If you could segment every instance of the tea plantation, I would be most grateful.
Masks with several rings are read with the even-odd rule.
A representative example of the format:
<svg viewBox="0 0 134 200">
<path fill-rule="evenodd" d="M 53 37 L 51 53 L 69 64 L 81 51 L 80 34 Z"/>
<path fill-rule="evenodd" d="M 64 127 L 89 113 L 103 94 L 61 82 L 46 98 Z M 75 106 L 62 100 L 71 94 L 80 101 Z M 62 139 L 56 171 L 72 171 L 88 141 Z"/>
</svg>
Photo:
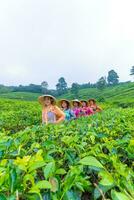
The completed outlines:
<svg viewBox="0 0 134 200">
<path fill-rule="evenodd" d="M 59 125 L 53 125 L 41 126 L 41 109 L 38 103 L 13 100 L 0 100 L 0 200 L 134 200 L 134 108 L 128 108 L 124 109 L 120 108 L 107 108 L 102 113 L 94 115 L 90 117 L 78 119 L 68 123 L 63 123 Z"/>
</svg>

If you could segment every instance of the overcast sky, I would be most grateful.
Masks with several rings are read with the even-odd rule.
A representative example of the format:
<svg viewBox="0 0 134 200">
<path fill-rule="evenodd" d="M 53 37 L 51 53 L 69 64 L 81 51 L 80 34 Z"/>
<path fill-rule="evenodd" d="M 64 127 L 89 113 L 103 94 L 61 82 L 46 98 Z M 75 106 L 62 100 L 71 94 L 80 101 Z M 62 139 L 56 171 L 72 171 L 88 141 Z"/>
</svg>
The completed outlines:
<svg viewBox="0 0 134 200">
<path fill-rule="evenodd" d="M 0 2 L 0 84 L 11 85 L 28 84 L 32 83 L 39 84 L 43 81 L 47 81 L 52 89 L 54 87 L 57 81 L 60 76 L 64 76 L 66 80 L 70 85 L 73 82 L 83 83 L 84 82 L 95 82 L 102 76 L 106 76 L 109 69 L 113 69 L 118 72 L 121 81 L 131 80 L 129 74 L 130 69 L 134 64 L 134 0 L 4 0 Z"/>
</svg>

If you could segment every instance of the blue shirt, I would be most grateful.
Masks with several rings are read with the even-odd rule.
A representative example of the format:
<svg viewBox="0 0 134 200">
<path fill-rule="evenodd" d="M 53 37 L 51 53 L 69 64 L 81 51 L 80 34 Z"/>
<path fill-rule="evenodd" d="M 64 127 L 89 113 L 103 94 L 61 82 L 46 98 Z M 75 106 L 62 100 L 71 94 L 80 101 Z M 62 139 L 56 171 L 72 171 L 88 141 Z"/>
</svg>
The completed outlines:
<svg viewBox="0 0 134 200">
<path fill-rule="evenodd" d="M 74 112 L 70 109 L 65 109 L 67 110 L 63 110 L 65 114 L 65 120 L 68 121 L 69 121 L 76 118 Z"/>
</svg>

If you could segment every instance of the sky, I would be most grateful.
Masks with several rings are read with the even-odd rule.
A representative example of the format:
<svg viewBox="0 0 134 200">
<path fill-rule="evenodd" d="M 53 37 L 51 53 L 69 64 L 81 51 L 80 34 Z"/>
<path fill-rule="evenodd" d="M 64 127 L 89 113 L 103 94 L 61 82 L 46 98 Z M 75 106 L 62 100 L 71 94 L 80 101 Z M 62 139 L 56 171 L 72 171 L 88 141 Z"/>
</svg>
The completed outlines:
<svg viewBox="0 0 134 200">
<path fill-rule="evenodd" d="M 26 85 L 32 83 L 37 84 L 41 84 L 42 81 L 47 81 L 50 88 L 54 88 L 59 78 L 63 75 L 70 86 L 73 82 L 84 83 L 90 82 L 94 83 L 102 76 L 106 76 L 109 70 L 114 69 L 118 74 L 121 81 L 133 80 L 130 76 L 130 70 L 134 63 L 134 14 L 133 10 L 134 6 L 134 0 L 5 0 L 0 2 L 0 84 L 9 85 L 17 85 L 21 84 Z"/>
</svg>

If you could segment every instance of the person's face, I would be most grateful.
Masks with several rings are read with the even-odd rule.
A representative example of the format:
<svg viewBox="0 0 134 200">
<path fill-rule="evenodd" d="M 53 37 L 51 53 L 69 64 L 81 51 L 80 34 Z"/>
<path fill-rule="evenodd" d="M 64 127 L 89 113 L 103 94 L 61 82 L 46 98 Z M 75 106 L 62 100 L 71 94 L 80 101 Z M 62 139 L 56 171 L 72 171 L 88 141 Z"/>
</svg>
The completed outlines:
<svg viewBox="0 0 134 200">
<path fill-rule="evenodd" d="M 82 106 L 84 107 L 88 106 L 86 104 L 86 102 L 82 102 Z"/>
<path fill-rule="evenodd" d="M 90 100 L 92 101 L 89 102 L 90 106 L 94 105 L 94 101 Z"/>
<path fill-rule="evenodd" d="M 53 103 L 51 103 L 51 98 L 49 97 L 45 97 L 45 101 L 44 102 L 45 106 L 49 106 Z"/>
<path fill-rule="evenodd" d="M 66 101 L 62 101 L 62 108 L 65 108 L 66 110 L 67 106 L 67 102 Z"/>
<path fill-rule="evenodd" d="M 78 102 L 74 102 L 73 106 L 74 104 L 74 107 L 79 107 L 79 106 Z"/>
</svg>

